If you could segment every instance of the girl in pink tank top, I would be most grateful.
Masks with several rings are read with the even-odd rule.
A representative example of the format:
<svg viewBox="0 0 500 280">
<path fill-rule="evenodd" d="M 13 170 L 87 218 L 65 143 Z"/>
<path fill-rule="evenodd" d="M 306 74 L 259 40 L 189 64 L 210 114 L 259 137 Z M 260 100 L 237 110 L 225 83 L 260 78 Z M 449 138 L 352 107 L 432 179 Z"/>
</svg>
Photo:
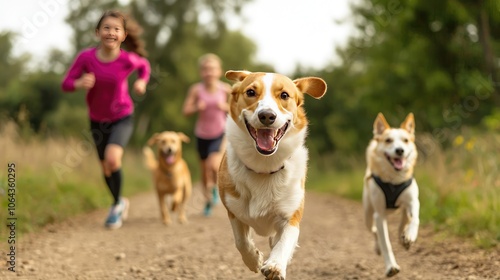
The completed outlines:
<svg viewBox="0 0 500 280">
<path fill-rule="evenodd" d="M 198 83 L 196 88 L 198 102 L 204 103 L 205 108 L 197 113 L 199 114 L 195 128 L 195 133 L 196 137 L 204 139 L 215 139 L 224 134 L 227 111 L 220 108 L 220 104 L 225 104 L 227 101 L 227 90 L 222 82 L 218 82 L 214 92 L 209 92 L 205 84 L 203 83 Z"/>
<path fill-rule="evenodd" d="M 205 216 L 211 215 L 212 208 L 218 200 L 218 196 L 216 182 L 217 174 L 222 154 L 222 146 L 227 113 L 229 107 L 227 103 L 227 98 L 231 88 L 228 84 L 221 81 L 222 72 L 221 61 L 219 57 L 214 54 L 207 54 L 199 58 L 199 64 L 200 74 L 202 81 L 191 86 L 188 92 L 183 108 L 183 114 L 188 117 L 198 112 L 198 116 L 195 128 L 195 135 L 197 139 L 197 147 L 201 162 L 202 176 L 202 184 L 206 201 L 204 211 Z"/>
</svg>

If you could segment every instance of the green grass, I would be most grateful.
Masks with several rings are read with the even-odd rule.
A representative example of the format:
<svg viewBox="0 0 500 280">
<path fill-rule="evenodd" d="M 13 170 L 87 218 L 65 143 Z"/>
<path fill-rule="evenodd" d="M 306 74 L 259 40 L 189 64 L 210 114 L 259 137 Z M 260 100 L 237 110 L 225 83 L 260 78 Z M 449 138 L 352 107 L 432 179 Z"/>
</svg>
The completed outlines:
<svg viewBox="0 0 500 280">
<path fill-rule="evenodd" d="M 45 140 L 33 139 L 26 141 L 19 139 L 14 129 L 0 138 L 0 152 L 2 156 L 0 164 L 0 219 L 3 223 L 7 220 L 8 206 L 7 164 L 13 162 L 16 166 L 16 201 L 15 214 L 17 218 L 16 227 L 18 237 L 27 232 L 32 232 L 45 225 L 70 218 L 74 215 L 110 206 L 112 199 L 103 179 L 98 160 L 94 150 L 87 152 L 82 148 L 85 140 L 79 139 L 49 139 Z M 123 195 L 128 196 L 152 189 L 151 172 L 144 167 L 141 151 L 127 148 L 123 160 L 123 174 L 124 178 Z M 0 227 L 0 239 L 5 240 L 7 233 L 7 227 Z"/>
<path fill-rule="evenodd" d="M 331 171 L 324 171 L 320 172 L 314 171 L 314 168 L 310 168 L 306 185 L 306 189 L 318 192 L 331 193 L 347 198 L 361 201 L 362 196 L 363 184 L 364 170 L 358 170 L 340 171 L 332 169 Z"/>
</svg>

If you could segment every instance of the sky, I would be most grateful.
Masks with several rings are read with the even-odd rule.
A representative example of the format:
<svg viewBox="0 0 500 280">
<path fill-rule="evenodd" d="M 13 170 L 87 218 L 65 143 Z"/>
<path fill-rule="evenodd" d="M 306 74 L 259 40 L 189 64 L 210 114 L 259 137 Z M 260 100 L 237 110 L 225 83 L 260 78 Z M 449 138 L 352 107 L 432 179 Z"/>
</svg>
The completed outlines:
<svg viewBox="0 0 500 280">
<path fill-rule="evenodd" d="M 257 53 L 256 58 L 261 62 L 273 65 L 278 73 L 291 74 L 297 64 L 310 68 L 320 69 L 335 62 L 335 48 L 344 45 L 353 28 L 347 23 L 337 23 L 348 18 L 350 13 L 348 0 L 255 0 L 243 8 L 244 20 L 229 20 L 230 29 L 240 30 L 257 44 Z M 68 0 L 22 0 L 9 2 L 8 7 L 0 9 L 0 32 L 10 30 L 20 33 L 15 42 L 16 49 L 13 54 L 18 55 L 26 52 L 31 53 L 35 60 L 42 60 L 51 48 L 58 48 L 69 53 L 72 49 L 71 43 L 72 29 L 63 21 L 68 13 Z M 279 29 L 279 35 L 274 31 Z"/>
</svg>

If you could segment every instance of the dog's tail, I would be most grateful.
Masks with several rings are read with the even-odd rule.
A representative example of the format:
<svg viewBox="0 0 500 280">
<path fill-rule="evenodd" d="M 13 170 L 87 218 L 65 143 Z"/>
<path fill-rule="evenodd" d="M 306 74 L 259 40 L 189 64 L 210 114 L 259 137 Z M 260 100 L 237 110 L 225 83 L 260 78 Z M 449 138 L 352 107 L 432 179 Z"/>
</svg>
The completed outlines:
<svg viewBox="0 0 500 280">
<path fill-rule="evenodd" d="M 147 147 L 147 146 L 143 148 L 143 153 L 145 157 L 145 165 L 151 170 L 156 170 L 158 166 L 158 163 L 155 157 L 153 150 L 149 147 Z"/>
</svg>

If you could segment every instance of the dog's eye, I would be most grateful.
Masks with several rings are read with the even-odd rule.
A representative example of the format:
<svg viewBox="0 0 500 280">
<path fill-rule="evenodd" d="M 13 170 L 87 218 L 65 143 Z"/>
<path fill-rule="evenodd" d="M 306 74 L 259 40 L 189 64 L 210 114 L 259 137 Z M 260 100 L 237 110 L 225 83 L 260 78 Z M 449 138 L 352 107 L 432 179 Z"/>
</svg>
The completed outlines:
<svg viewBox="0 0 500 280">
<path fill-rule="evenodd" d="M 386 140 L 385 138 L 385 143 L 389 144 L 393 142 L 393 139 L 391 138 L 387 138 Z"/>
<path fill-rule="evenodd" d="M 253 89 L 249 89 L 246 91 L 246 95 L 249 97 L 255 97 L 256 94 L 254 90 Z"/>
<path fill-rule="evenodd" d="M 408 143 L 410 141 L 406 138 L 404 138 L 403 141 L 404 143 Z"/>
<path fill-rule="evenodd" d="M 289 94 L 287 92 L 283 92 L 280 94 L 280 98 L 283 100 L 287 100 L 289 98 Z"/>
</svg>

